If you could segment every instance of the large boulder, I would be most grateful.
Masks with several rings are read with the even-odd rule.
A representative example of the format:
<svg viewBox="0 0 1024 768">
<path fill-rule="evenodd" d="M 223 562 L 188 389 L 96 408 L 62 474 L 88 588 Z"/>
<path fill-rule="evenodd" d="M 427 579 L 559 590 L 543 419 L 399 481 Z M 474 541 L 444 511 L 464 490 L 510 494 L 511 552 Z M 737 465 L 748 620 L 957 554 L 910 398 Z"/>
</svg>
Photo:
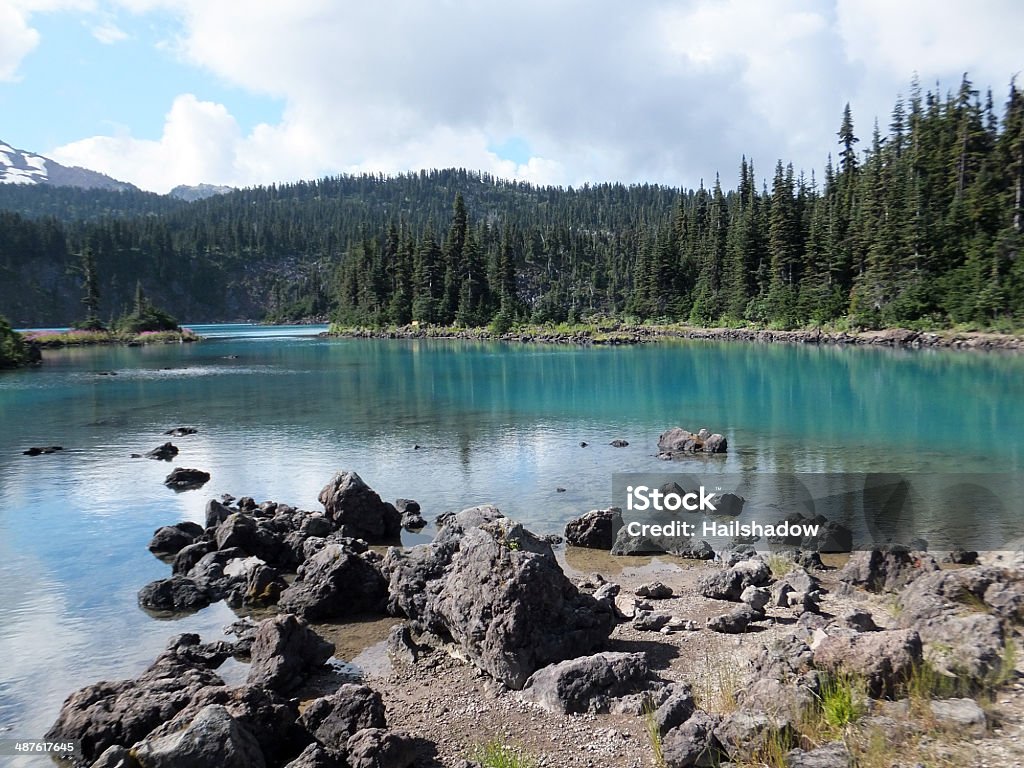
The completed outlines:
<svg viewBox="0 0 1024 768">
<path fill-rule="evenodd" d="M 178 491 L 197 489 L 209 481 L 211 477 L 210 473 L 200 470 L 192 468 L 179 468 L 174 469 L 165 479 L 164 484 L 168 487 Z"/>
<path fill-rule="evenodd" d="M 364 728 L 352 735 L 346 743 L 346 762 L 349 768 L 408 768 L 416 763 L 416 742 L 410 736 L 381 728 Z"/>
<path fill-rule="evenodd" d="M 522 693 L 523 698 L 538 704 L 549 711 L 563 714 L 608 712 L 613 699 L 635 692 L 644 686 L 649 674 L 649 669 L 644 655 L 639 653 L 605 652 L 568 660 L 547 666 L 534 673 L 527 682 Z"/>
<path fill-rule="evenodd" d="M 273 564 L 279 562 L 285 551 L 282 539 L 269 530 L 259 521 L 247 514 L 235 512 L 217 526 L 214 536 L 218 550 L 238 549 L 248 555 L 257 557 L 266 562 Z"/>
<path fill-rule="evenodd" d="M 191 722 L 180 732 L 154 738 L 147 738 L 132 748 L 131 753 L 139 764 L 148 768 L 262 768 L 266 762 L 260 746 L 255 737 L 243 723 L 233 717 L 223 705 L 211 704 L 202 709 Z"/>
<path fill-rule="evenodd" d="M 917 631 L 907 629 L 860 633 L 829 635 L 819 641 L 813 651 L 814 664 L 819 668 L 828 671 L 841 671 L 862 677 L 866 682 L 868 693 L 873 697 L 891 697 L 909 680 L 915 668 L 919 666 L 923 659 L 921 638 Z"/>
<path fill-rule="evenodd" d="M 599 650 L 616 623 L 612 603 L 580 592 L 563 574 L 548 543 L 491 509 L 485 510 L 466 510 L 445 523 L 434 542 L 407 550 L 390 549 L 383 568 L 390 578 L 391 610 L 409 618 L 416 631 L 427 631 L 452 640 L 472 663 L 513 689 L 521 689 L 531 674 L 543 666 Z"/>
<path fill-rule="evenodd" d="M 258 625 L 250 652 L 251 660 L 247 683 L 262 685 L 277 692 L 286 693 L 298 688 L 312 674 L 333 656 L 334 646 L 322 638 L 303 621 L 291 614 L 283 614 L 263 621 Z"/>
<path fill-rule="evenodd" d="M 45 735 L 45 739 L 56 741 L 77 740 L 81 742 L 83 758 L 94 762 L 108 748 L 117 745 L 127 747 L 141 740 L 158 726 L 174 717 L 190 703 L 198 691 L 209 686 L 224 686 L 223 680 L 192 652 L 198 643 L 198 636 L 184 635 L 172 639 L 167 648 L 144 673 L 134 680 L 95 683 L 79 690 L 66 699 L 54 724 Z"/>
<path fill-rule="evenodd" d="M 344 544 L 330 543 L 311 556 L 299 569 L 296 581 L 282 593 L 279 602 L 280 610 L 295 614 L 307 620 L 326 620 L 354 614 L 383 611 L 387 598 L 387 583 L 376 566 L 367 559 L 367 553 L 357 554 Z"/>
<path fill-rule="evenodd" d="M 719 718 L 698 709 L 681 725 L 668 731 L 662 738 L 662 754 L 666 768 L 717 768 L 726 758 L 714 733 L 719 723 Z"/>
<path fill-rule="evenodd" d="M 393 505 L 382 500 L 378 494 L 363 481 L 357 473 L 350 471 L 341 471 L 335 475 L 319 494 L 319 500 L 324 506 L 327 516 L 343 535 L 363 539 L 370 543 L 389 543 L 399 540 L 401 529 L 401 515 Z"/>
<path fill-rule="evenodd" d="M 607 509 L 590 511 L 580 517 L 570 521 L 565 528 L 565 537 L 566 543 L 572 546 L 606 550 L 610 550 L 615 540 L 616 535 L 623 524 L 621 510 L 616 507 Z"/>
</svg>

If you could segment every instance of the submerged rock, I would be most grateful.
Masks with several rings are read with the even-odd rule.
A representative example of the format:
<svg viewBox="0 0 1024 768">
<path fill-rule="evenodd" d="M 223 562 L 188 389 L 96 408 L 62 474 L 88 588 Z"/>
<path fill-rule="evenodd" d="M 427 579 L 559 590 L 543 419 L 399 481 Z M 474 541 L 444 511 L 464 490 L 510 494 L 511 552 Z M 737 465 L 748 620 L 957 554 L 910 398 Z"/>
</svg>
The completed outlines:
<svg viewBox="0 0 1024 768">
<path fill-rule="evenodd" d="M 179 454 L 179 449 L 170 442 L 167 442 L 162 445 L 142 455 L 146 458 L 165 461 L 170 461 Z"/>
<path fill-rule="evenodd" d="M 163 483 L 167 486 L 178 491 L 197 489 L 209 481 L 211 477 L 210 473 L 201 470 L 190 468 L 175 468 L 167 477 Z"/>
</svg>

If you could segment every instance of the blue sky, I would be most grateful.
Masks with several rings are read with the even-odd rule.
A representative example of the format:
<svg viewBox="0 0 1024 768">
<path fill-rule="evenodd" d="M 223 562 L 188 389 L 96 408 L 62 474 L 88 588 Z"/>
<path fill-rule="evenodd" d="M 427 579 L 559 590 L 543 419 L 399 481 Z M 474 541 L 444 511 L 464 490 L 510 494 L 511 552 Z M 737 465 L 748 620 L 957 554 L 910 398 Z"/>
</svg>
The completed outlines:
<svg viewBox="0 0 1024 768">
<path fill-rule="evenodd" d="M 884 126 L 894 101 L 917 70 L 924 87 L 956 88 L 964 70 L 1001 105 L 1011 76 L 1024 69 L 1024 54 L 1017 37 L 1024 26 L 1024 4 L 1004 0 L 944 6 L 941 13 L 926 0 L 640 0 L 517 0 L 516 4 L 483 0 L 393 0 L 380 4 L 335 0 L 0 0 L 0 141 L 162 192 L 179 183 L 258 184 L 346 172 L 394 172 L 429 167 L 461 166 L 540 183 L 575 184 L 610 180 L 694 186 L 718 173 L 732 186 L 741 153 L 753 158 L 760 175 L 769 174 L 779 158 L 819 172 L 833 143 L 844 103 L 851 102 L 857 133 L 866 138 L 876 115 Z"/>
</svg>

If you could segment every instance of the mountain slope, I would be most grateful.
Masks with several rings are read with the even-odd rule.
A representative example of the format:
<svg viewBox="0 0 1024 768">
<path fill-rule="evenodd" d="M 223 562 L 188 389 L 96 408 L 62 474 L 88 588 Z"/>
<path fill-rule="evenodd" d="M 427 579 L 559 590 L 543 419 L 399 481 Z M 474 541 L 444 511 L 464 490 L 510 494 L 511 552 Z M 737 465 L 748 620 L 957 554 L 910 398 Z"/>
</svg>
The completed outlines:
<svg viewBox="0 0 1024 768">
<path fill-rule="evenodd" d="M 14 148 L 0 140 L 0 183 L 27 185 L 43 185 L 120 191 L 136 189 L 133 185 L 119 181 L 100 173 L 82 168 L 65 166 L 43 156 Z"/>
</svg>

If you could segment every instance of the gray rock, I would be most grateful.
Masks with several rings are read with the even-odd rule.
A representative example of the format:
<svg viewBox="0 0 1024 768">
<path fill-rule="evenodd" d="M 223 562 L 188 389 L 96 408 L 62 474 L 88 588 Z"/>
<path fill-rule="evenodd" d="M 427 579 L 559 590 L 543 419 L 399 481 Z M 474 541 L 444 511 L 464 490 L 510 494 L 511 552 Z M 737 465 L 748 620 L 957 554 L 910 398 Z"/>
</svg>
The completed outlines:
<svg viewBox="0 0 1024 768">
<path fill-rule="evenodd" d="M 666 768 L 717 768 L 725 758 L 720 744 L 714 734 L 719 722 L 718 718 L 698 709 L 683 724 L 668 731 L 664 736 L 662 742 L 662 752 Z"/>
<path fill-rule="evenodd" d="M 725 715 L 714 731 L 714 735 L 732 760 L 736 762 L 752 762 L 758 754 L 763 753 L 767 745 L 774 741 L 787 743 L 794 737 L 793 724 L 786 718 L 765 713 L 740 709 Z"/>
<path fill-rule="evenodd" d="M 141 740 L 160 724 L 170 720 L 189 704 L 198 691 L 209 686 L 224 686 L 223 681 L 203 663 L 188 655 L 186 649 L 198 643 L 198 635 L 185 635 L 171 639 L 167 648 L 138 679 L 93 684 L 72 693 L 63 704 L 57 719 L 44 738 L 55 741 L 78 740 L 82 745 L 82 757 L 93 762 L 109 747 L 131 745 Z"/>
<path fill-rule="evenodd" d="M 750 586 L 760 587 L 769 584 L 771 580 L 771 573 L 767 564 L 759 558 L 740 561 L 729 568 L 714 571 L 701 577 L 698 582 L 697 587 L 698 592 L 708 598 L 734 601 L 739 601 L 744 590 Z"/>
<path fill-rule="evenodd" d="M 132 747 L 132 753 L 137 761 L 148 768 L 260 768 L 265 765 L 265 759 L 256 739 L 246 726 L 236 719 L 221 705 L 212 704 L 202 709 L 185 729 L 177 733 L 155 738 L 148 738 Z"/>
<path fill-rule="evenodd" d="M 670 731 L 678 727 L 688 720 L 695 712 L 696 706 L 691 687 L 687 684 L 673 684 L 671 694 L 658 706 L 653 715 L 654 721 L 659 733 L 663 738 Z"/>
<path fill-rule="evenodd" d="M 608 444 L 614 447 L 619 448 L 628 447 L 629 443 L 623 439 L 614 439 Z"/>
<path fill-rule="evenodd" d="M 883 631 L 848 635 L 832 635 L 823 639 L 814 650 L 813 655 L 815 666 L 828 671 L 840 670 L 861 676 L 866 680 L 869 694 L 873 697 L 891 697 L 898 688 L 908 680 L 913 670 L 923 660 L 920 634 L 914 630 L 887 630 Z"/>
<path fill-rule="evenodd" d="M 867 611 L 856 609 L 849 609 L 838 615 L 836 621 L 841 626 L 861 632 L 874 631 L 880 629 L 875 623 L 871 614 Z"/>
<path fill-rule="evenodd" d="M 654 600 L 658 600 L 671 598 L 673 594 L 673 590 L 671 588 L 659 581 L 654 581 L 640 586 L 635 591 L 636 596 L 645 597 Z"/>
<path fill-rule="evenodd" d="M 972 736 L 982 736 L 986 733 L 987 725 L 987 719 L 985 713 L 975 700 L 967 698 L 956 698 L 944 700 L 932 700 L 929 704 L 933 716 L 940 725 L 961 734 L 968 734 Z"/>
<path fill-rule="evenodd" d="M 407 735 L 389 731 L 382 728 L 363 728 L 350 737 L 346 745 L 346 755 L 347 765 L 351 768 L 408 768 L 416 762 L 415 741 Z"/>
<path fill-rule="evenodd" d="M 198 611 L 221 597 L 219 594 L 212 590 L 208 584 L 183 576 L 177 575 L 169 578 L 157 580 L 143 587 L 138 594 L 138 603 L 144 608 L 156 611 L 183 612 Z"/>
<path fill-rule="evenodd" d="M 247 682 L 251 684 L 258 684 L 281 693 L 287 693 L 297 688 L 333 656 L 334 645 L 324 640 L 303 621 L 291 614 L 283 614 L 260 622 L 256 629 L 254 640 L 250 651 L 251 661 Z"/>
<path fill-rule="evenodd" d="M 387 543 L 399 540 L 401 528 L 401 515 L 393 505 L 384 501 L 354 471 L 341 471 L 320 491 L 319 500 L 324 506 L 327 516 L 343 535 L 363 539 L 370 543 Z"/>
<path fill-rule="evenodd" d="M 659 631 L 664 627 L 668 626 L 672 618 L 671 615 L 663 613 L 657 613 L 650 611 L 640 610 L 636 612 L 632 622 L 632 626 L 639 631 Z"/>
<path fill-rule="evenodd" d="M 765 608 L 769 603 L 771 598 L 771 594 L 769 590 L 763 587 L 756 587 L 752 585 L 745 588 L 740 596 L 740 600 L 744 603 L 750 606 L 752 610 L 758 613 L 763 614 Z"/>
<path fill-rule="evenodd" d="M 737 698 L 742 708 L 749 711 L 761 711 L 788 722 L 798 722 L 818 701 L 819 688 L 817 675 L 808 675 L 783 682 L 774 677 L 757 677 L 746 687 L 739 691 Z"/>
<path fill-rule="evenodd" d="M 623 524 L 621 510 L 616 507 L 607 509 L 590 511 L 580 517 L 570 521 L 565 528 L 565 538 L 568 545 L 579 547 L 610 550 L 615 540 L 616 535 Z"/>
<path fill-rule="evenodd" d="M 387 598 L 387 584 L 379 570 L 362 555 L 355 554 L 349 547 L 334 543 L 325 545 L 300 567 L 297 580 L 282 593 L 279 602 L 280 610 L 295 614 L 307 620 L 324 620 L 361 613 L 382 612 Z"/>
<path fill-rule="evenodd" d="M 344 758 L 349 738 L 365 728 L 386 728 L 385 711 L 380 694 L 364 685 L 344 684 L 333 694 L 312 700 L 302 714 L 299 721 L 333 757 Z"/>
<path fill-rule="evenodd" d="M 170 442 L 167 442 L 144 454 L 145 458 L 157 460 L 170 461 L 179 454 L 179 449 Z"/>
<path fill-rule="evenodd" d="M 849 768 L 853 763 L 853 759 L 849 751 L 843 742 L 836 741 L 825 744 L 809 751 L 801 749 L 792 749 L 785 757 L 786 768 Z"/>
<path fill-rule="evenodd" d="M 224 504 L 214 499 L 210 499 L 207 503 L 205 511 L 205 528 L 216 528 L 230 516 L 231 510 Z"/>
<path fill-rule="evenodd" d="M 203 528 L 196 523 L 182 522 L 169 526 L 164 526 L 157 529 L 147 547 L 154 554 L 162 556 L 177 554 L 181 549 L 194 543 L 196 539 L 204 533 Z"/>
<path fill-rule="evenodd" d="M 635 692 L 645 684 L 650 671 L 643 653 L 621 653 L 605 652 L 560 662 L 543 668 L 533 673 L 523 689 L 522 698 L 538 704 L 549 711 L 563 714 L 593 712 L 608 712 L 612 699 Z"/>
<path fill-rule="evenodd" d="M 845 566 L 839 571 L 837 578 L 841 581 L 875 592 L 897 591 L 921 575 L 939 569 L 932 557 L 918 553 L 912 553 L 904 548 L 890 547 L 857 552 L 853 553 Z"/>
<path fill-rule="evenodd" d="M 708 619 L 707 624 L 708 629 L 716 632 L 730 634 L 739 634 L 745 632 L 751 622 L 764 618 L 764 614 L 753 610 L 749 605 L 744 604 L 729 613 Z"/>
<path fill-rule="evenodd" d="M 176 554 L 172 563 L 172 573 L 178 575 L 187 575 L 198 563 L 203 557 L 211 552 L 215 549 L 215 544 L 208 540 L 204 539 L 195 542 L 184 547 Z"/>
<path fill-rule="evenodd" d="M 106 749 L 95 762 L 91 764 L 90 768 L 140 768 L 139 764 L 132 755 L 130 751 L 124 747 L 117 745 Z"/>
<path fill-rule="evenodd" d="M 195 489 L 200 487 L 210 480 L 210 474 L 204 471 L 192 468 L 175 468 L 166 478 L 164 482 L 165 485 L 177 491 L 182 491 Z"/>
<path fill-rule="evenodd" d="M 277 563 L 284 549 L 282 540 L 268 530 L 250 515 L 238 512 L 232 514 L 217 527 L 214 536 L 218 550 L 237 549 L 250 556 L 255 556 L 268 563 Z"/>
<path fill-rule="evenodd" d="M 284 768 L 342 768 L 337 760 L 333 757 L 317 743 L 314 743 L 309 745 L 293 760 L 288 763 Z"/>
</svg>

